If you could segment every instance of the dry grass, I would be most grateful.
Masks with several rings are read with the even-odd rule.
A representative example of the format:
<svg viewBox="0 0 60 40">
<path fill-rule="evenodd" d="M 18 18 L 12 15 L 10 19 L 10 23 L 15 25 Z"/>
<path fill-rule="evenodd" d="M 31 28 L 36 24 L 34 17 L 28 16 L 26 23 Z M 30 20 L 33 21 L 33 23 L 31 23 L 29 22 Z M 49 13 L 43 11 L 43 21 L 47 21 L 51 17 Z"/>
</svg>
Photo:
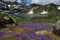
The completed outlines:
<svg viewBox="0 0 60 40">
<path fill-rule="evenodd" d="M 14 33 L 16 34 L 25 33 L 24 29 L 20 28 L 17 24 L 16 26 L 10 27 L 10 30 Z"/>
</svg>

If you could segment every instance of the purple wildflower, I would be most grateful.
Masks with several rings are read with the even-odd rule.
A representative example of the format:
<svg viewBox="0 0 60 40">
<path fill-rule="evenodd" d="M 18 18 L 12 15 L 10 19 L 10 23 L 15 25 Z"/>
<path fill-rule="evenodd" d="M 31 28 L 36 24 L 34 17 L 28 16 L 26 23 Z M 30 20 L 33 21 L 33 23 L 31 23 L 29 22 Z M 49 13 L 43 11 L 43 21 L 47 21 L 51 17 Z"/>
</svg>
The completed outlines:
<svg viewBox="0 0 60 40">
<path fill-rule="evenodd" d="M 5 33 L 4 32 L 0 32 L 0 39 Z"/>
</svg>

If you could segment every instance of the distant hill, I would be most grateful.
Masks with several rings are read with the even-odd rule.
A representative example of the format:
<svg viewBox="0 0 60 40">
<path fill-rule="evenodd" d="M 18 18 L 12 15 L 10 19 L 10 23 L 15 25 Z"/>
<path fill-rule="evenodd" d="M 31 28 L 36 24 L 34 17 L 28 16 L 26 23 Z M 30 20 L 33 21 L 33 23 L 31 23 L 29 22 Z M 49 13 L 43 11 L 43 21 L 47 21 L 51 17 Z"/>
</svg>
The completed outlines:
<svg viewBox="0 0 60 40">
<path fill-rule="evenodd" d="M 1 2 L 5 4 L 11 4 L 20 5 L 20 8 L 21 10 L 18 9 L 20 13 L 28 13 L 26 12 L 30 11 L 31 8 L 37 8 L 33 10 L 35 14 L 36 13 L 39 13 L 43 11 L 44 10 L 49 12 L 50 13 L 60 13 L 60 10 L 57 10 L 57 6 L 60 6 L 60 5 L 55 5 L 57 4 L 51 3 L 46 5 L 34 4 L 35 3 L 31 4 L 29 5 L 31 6 L 27 6 L 27 5 L 23 3 L 11 2 L 6 2 L 1 0 L 0 2 Z"/>
<path fill-rule="evenodd" d="M 31 4 L 30 6 L 32 7 L 41 6 L 43 5 L 37 4 Z"/>
<path fill-rule="evenodd" d="M 46 5 L 32 4 L 30 6 L 33 8 L 34 7 L 34 8 L 37 7 L 36 9 L 33 10 L 34 11 L 34 13 L 39 13 L 42 12 L 43 10 L 48 11 L 49 13 L 52 14 L 52 13 L 60 13 L 60 10 L 57 9 L 57 6 L 60 6 L 60 5 L 56 5 L 56 4 L 51 3 Z M 27 13 L 30 9 L 26 9 L 22 11 L 23 13 Z M 38 7 L 37 6 L 38 6 Z M 28 10 L 28 11 L 27 11 Z"/>
<path fill-rule="evenodd" d="M 44 10 L 49 12 L 53 12 L 54 10 L 54 13 L 57 9 L 56 5 L 52 3 L 50 4 L 49 4 L 39 7 L 36 9 L 34 9 L 35 14 L 36 13 L 39 13 L 43 11 Z"/>
<path fill-rule="evenodd" d="M 46 5 L 56 6 L 56 4 L 52 3 L 48 4 Z"/>
</svg>

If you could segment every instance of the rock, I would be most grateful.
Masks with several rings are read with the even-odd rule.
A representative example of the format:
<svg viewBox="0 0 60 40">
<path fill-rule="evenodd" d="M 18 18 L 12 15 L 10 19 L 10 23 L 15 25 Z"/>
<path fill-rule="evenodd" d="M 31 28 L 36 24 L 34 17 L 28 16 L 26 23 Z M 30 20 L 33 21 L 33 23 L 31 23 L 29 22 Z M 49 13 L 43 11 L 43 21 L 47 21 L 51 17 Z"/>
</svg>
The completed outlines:
<svg viewBox="0 0 60 40">
<path fill-rule="evenodd" d="M 7 14 L 3 14 L 0 20 L 0 28 L 12 27 L 10 26 L 17 23 L 16 22 L 15 19 L 11 17 L 11 16 Z"/>
<path fill-rule="evenodd" d="M 43 31 L 38 31 L 34 34 L 40 35 L 38 34 L 43 35 L 47 34 L 45 35 L 47 35 L 51 33 L 51 31 L 48 32 L 47 30 L 41 30 Z"/>
<path fill-rule="evenodd" d="M 60 29 L 60 20 L 58 20 L 55 27 L 57 28 L 55 29 Z"/>
<path fill-rule="evenodd" d="M 54 34 L 58 36 L 60 36 L 60 20 L 58 20 L 56 24 L 55 25 L 54 27 L 53 25 L 53 32 L 52 30 L 53 34 Z"/>
</svg>

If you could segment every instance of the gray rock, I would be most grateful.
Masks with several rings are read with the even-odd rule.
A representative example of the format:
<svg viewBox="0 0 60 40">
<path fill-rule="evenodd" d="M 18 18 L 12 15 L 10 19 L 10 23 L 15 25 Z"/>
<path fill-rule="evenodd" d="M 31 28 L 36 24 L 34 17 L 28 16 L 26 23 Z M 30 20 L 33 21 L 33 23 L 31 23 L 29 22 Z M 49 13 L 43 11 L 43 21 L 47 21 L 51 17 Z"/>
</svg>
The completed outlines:
<svg viewBox="0 0 60 40">
<path fill-rule="evenodd" d="M 58 20 L 55 27 L 57 28 L 55 29 L 60 29 L 60 20 Z"/>
</svg>

